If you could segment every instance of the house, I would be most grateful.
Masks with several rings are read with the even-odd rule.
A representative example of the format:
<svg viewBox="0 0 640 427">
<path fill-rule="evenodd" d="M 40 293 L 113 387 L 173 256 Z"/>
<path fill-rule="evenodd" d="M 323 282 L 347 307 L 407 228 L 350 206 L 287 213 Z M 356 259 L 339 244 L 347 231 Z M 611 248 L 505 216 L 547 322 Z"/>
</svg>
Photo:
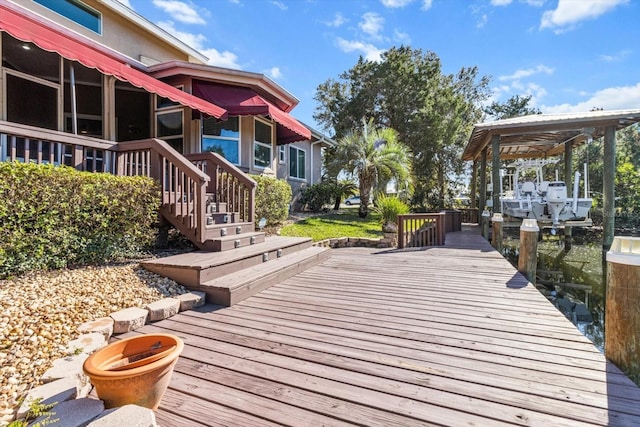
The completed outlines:
<svg viewBox="0 0 640 427">
<path fill-rule="evenodd" d="M 293 95 L 262 74 L 209 66 L 205 57 L 116 0 L 0 0 L 0 20 L 2 63 L 0 67 L 0 161 L 12 160 L 69 165 L 81 170 L 152 176 L 162 183 L 163 197 L 161 215 L 201 248 L 219 250 L 222 243 L 211 240 L 228 222 L 236 223 L 245 230 L 254 229 L 255 219 L 253 200 L 255 183 L 248 175 L 272 170 L 296 188 L 318 182 L 323 148 L 332 142 L 295 119 L 289 112 L 299 103 Z"/>
</svg>

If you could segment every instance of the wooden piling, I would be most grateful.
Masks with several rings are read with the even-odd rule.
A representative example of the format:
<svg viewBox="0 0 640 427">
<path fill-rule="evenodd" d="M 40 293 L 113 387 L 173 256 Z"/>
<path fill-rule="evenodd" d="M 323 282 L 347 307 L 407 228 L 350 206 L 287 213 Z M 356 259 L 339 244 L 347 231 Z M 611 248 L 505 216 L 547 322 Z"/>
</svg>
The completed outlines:
<svg viewBox="0 0 640 427">
<path fill-rule="evenodd" d="M 628 237 L 614 237 L 611 249 L 607 254 L 607 280 L 605 322 L 605 355 L 639 385 L 640 383 L 640 342 L 637 338 L 640 327 L 640 238 Z"/>
<path fill-rule="evenodd" d="M 485 240 L 489 241 L 489 229 L 490 215 L 489 211 L 485 209 L 482 213 L 481 218 L 482 231 L 482 235 Z"/>
<path fill-rule="evenodd" d="M 537 255 L 537 246 L 539 231 L 540 231 L 536 219 L 524 219 L 520 228 L 520 240 L 518 262 L 518 271 L 524 275 L 533 285 L 536 281 Z"/>
<path fill-rule="evenodd" d="M 568 226 L 564 226 L 564 250 L 569 252 L 572 248 L 572 227 Z"/>
<path fill-rule="evenodd" d="M 501 213 L 494 213 L 492 219 L 493 228 L 492 235 L 492 245 L 498 252 L 502 253 L 503 249 L 503 217 Z"/>
</svg>

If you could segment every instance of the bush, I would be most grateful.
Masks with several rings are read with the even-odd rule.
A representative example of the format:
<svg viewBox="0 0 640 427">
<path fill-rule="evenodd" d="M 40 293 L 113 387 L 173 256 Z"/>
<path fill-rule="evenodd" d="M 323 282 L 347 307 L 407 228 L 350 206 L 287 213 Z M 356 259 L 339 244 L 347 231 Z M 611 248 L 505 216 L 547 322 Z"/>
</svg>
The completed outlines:
<svg viewBox="0 0 640 427">
<path fill-rule="evenodd" d="M 46 270 L 90 263 L 102 263 L 117 260 L 139 253 L 151 245 L 157 236 L 154 227 L 158 217 L 159 193 L 153 180 L 145 177 L 120 177 L 109 174 L 81 172 L 68 167 L 5 162 L 0 165 L 0 278 L 35 270 Z"/>
<path fill-rule="evenodd" d="M 409 213 L 409 206 L 395 196 L 380 195 L 376 200 L 376 205 L 373 210 L 381 216 L 380 221 L 383 226 L 389 223 L 397 223 L 397 216 L 403 214 Z"/>
<path fill-rule="evenodd" d="M 309 186 L 303 190 L 300 201 L 305 205 L 313 212 L 319 212 L 328 204 L 333 203 L 336 192 L 336 184 L 326 181 Z"/>
<path fill-rule="evenodd" d="M 290 186 L 286 181 L 270 176 L 255 175 L 251 177 L 257 182 L 255 206 L 256 212 L 256 220 L 258 221 L 262 218 L 266 218 L 267 224 L 272 225 L 281 223 L 288 218 L 290 204 L 292 196 L 292 191 Z"/>
</svg>

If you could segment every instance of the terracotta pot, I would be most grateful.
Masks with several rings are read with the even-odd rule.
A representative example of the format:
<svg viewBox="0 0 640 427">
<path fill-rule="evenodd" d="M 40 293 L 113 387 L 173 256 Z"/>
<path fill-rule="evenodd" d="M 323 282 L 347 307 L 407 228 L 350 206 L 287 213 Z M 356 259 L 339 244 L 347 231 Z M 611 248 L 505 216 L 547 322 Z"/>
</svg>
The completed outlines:
<svg viewBox="0 0 640 427">
<path fill-rule="evenodd" d="M 168 334 L 147 334 L 128 338 L 114 342 L 92 354 L 84 363 L 83 368 L 85 373 L 90 379 L 95 388 L 98 397 L 103 400 L 106 408 L 118 407 L 128 404 L 134 404 L 156 410 L 163 395 L 169 384 L 175 363 L 184 347 L 183 341 L 176 336 Z"/>
</svg>

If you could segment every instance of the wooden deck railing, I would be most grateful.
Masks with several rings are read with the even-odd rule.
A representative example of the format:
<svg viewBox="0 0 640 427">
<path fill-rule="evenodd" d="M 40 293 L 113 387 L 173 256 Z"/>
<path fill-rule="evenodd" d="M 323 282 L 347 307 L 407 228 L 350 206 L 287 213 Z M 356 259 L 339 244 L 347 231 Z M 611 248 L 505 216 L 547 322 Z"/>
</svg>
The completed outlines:
<svg viewBox="0 0 640 427">
<path fill-rule="evenodd" d="M 207 187 L 207 193 L 213 194 L 216 202 L 226 203 L 228 212 L 235 212 L 239 214 L 241 222 L 250 222 L 255 223 L 255 194 L 257 183 L 243 172 L 217 153 L 207 152 L 184 155 L 190 161 L 199 169 L 212 178 Z"/>
<path fill-rule="evenodd" d="M 117 143 L 101 139 L 51 130 L 5 121 L 0 121 L 0 142 L 2 146 L 0 152 L 0 161 L 15 161 L 45 164 L 66 165 L 81 170 L 95 172 L 106 172 L 115 173 L 115 167 L 117 148 Z"/>
<path fill-rule="evenodd" d="M 148 139 L 139 141 L 120 142 L 118 146 L 118 155 L 117 174 L 130 176 L 141 175 L 154 178 L 160 184 L 162 201 L 160 211 L 165 218 L 197 245 L 203 244 L 206 240 L 206 221 L 207 187 L 211 180 L 209 176 L 195 166 L 163 140 L 155 139 Z"/>
<path fill-rule="evenodd" d="M 412 214 L 398 215 L 397 219 L 398 225 L 398 248 L 432 246 L 439 246 L 444 245 L 445 239 L 445 213 L 422 213 L 420 214 Z"/>
<path fill-rule="evenodd" d="M 462 219 L 462 223 L 470 223 L 477 224 L 479 221 L 479 216 L 478 218 L 479 210 L 476 208 L 461 208 L 463 209 L 459 209 L 461 213 Z"/>
</svg>

